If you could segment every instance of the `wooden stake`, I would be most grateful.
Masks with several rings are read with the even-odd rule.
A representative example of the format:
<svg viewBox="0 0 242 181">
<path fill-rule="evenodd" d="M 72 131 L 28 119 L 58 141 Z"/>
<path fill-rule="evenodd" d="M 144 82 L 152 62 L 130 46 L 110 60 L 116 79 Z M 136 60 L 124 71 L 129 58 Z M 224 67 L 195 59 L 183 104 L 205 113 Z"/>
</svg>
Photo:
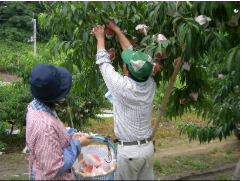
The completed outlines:
<svg viewBox="0 0 242 181">
<path fill-rule="evenodd" d="M 185 43 L 182 49 L 182 58 L 180 57 L 179 56 L 178 61 L 176 65 L 170 81 L 167 88 L 164 98 L 161 105 L 157 116 L 155 122 L 153 126 L 152 137 L 153 140 L 156 131 L 158 127 L 160 120 L 161 122 L 161 117 L 162 117 L 166 106 L 170 95 L 176 79 L 177 75 L 178 74 L 183 62 L 183 52 L 184 52 L 186 47 L 186 43 Z"/>
</svg>

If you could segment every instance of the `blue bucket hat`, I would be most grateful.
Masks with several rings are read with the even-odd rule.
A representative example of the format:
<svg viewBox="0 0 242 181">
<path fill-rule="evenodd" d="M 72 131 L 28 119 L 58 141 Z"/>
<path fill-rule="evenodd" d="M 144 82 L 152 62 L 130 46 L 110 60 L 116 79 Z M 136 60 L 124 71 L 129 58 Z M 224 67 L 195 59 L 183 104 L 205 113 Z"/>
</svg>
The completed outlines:
<svg viewBox="0 0 242 181">
<path fill-rule="evenodd" d="M 54 102 L 59 101 L 66 96 L 69 92 L 71 88 L 72 81 L 72 77 L 70 73 L 67 69 L 61 67 L 55 66 L 48 64 L 37 64 L 31 71 L 30 77 L 29 78 L 30 88 L 30 92 L 33 96 L 33 97 L 42 102 Z"/>
</svg>

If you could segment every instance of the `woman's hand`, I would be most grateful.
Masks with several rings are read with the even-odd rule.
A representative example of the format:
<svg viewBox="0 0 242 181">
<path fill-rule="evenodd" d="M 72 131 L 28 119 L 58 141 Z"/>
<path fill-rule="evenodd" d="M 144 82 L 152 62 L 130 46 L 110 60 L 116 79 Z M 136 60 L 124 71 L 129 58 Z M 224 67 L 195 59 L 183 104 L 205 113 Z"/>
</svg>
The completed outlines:
<svg viewBox="0 0 242 181">
<path fill-rule="evenodd" d="M 86 134 L 81 132 L 76 132 L 78 133 L 73 134 L 72 139 L 77 139 L 83 136 L 86 136 Z"/>
<path fill-rule="evenodd" d="M 81 144 L 81 148 L 82 147 L 89 145 L 92 141 L 92 137 L 94 136 L 90 135 L 86 135 L 86 136 L 79 137 L 78 140 L 79 140 Z"/>
</svg>

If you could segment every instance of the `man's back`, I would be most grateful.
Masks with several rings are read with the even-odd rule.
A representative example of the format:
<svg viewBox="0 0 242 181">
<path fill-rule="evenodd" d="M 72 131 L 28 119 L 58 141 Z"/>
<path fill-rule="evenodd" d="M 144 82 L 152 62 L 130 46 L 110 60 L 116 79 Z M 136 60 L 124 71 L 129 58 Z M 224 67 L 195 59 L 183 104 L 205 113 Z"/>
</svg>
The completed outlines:
<svg viewBox="0 0 242 181">
<path fill-rule="evenodd" d="M 112 90 L 113 97 L 113 101 L 114 123 L 114 130 L 116 135 L 120 140 L 125 141 L 134 141 L 139 140 L 146 139 L 150 137 L 152 133 L 151 120 L 153 104 L 153 100 L 155 92 L 156 87 L 153 78 L 151 77 L 145 82 L 140 83 L 133 80 L 125 76 L 123 85 L 120 85 L 118 91 Z"/>
</svg>

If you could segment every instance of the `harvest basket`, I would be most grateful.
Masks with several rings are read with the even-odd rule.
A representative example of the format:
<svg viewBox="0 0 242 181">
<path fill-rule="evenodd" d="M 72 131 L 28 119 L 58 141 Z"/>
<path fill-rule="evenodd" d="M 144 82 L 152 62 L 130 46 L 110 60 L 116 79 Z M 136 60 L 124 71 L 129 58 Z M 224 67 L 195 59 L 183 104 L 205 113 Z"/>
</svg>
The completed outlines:
<svg viewBox="0 0 242 181">
<path fill-rule="evenodd" d="M 110 169 L 104 172 L 100 173 L 90 173 L 86 172 L 84 173 L 75 168 L 75 165 L 73 168 L 75 174 L 78 180 L 113 180 L 114 178 L 114 173 L 116 169 L 117 165 L 116 161 L 117 155 L 116 150 L 114 146 L 108 139 L 109 138 L 98 137 L 100 136 L 95 136 L 91 139 L 97 140 L 99 144 L 100 140 L 102 142 L 101 144 L 89 145 L 81 149 L 81 154 L 85 155 L 86 154 L 94 154 L 99 156 L 99 157 L 104 159 L 110 161 Z M 81 157 L 76 160 L 76 162 L 80 161 Z"/>
</svg>

